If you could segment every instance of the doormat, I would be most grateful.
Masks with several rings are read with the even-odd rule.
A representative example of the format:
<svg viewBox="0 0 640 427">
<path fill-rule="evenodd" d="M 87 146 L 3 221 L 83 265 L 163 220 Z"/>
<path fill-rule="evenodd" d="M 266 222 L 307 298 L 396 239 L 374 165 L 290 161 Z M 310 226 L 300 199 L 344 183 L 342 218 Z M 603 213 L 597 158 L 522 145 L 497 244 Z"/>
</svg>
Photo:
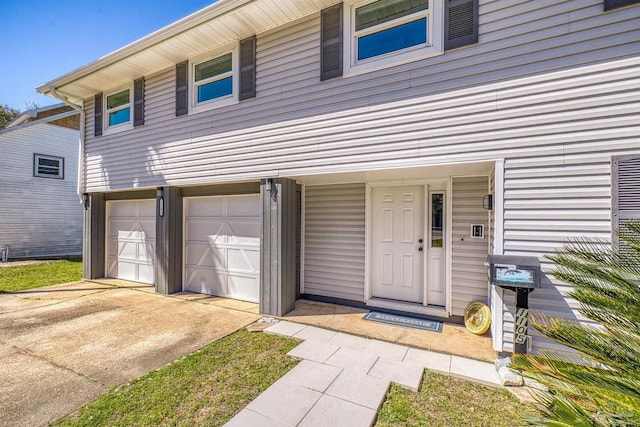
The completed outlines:
<svg viewBox="0 0 640 427">
<path fill-rule="evenodd" d="M 411 327 L 434 332 L 442 333 L 443 323 L 439 321 L 429 320 L 400 315 L 371 311 L 364 316 L 363 319 L 375 321 L 394 325 Z"/>
</svg>

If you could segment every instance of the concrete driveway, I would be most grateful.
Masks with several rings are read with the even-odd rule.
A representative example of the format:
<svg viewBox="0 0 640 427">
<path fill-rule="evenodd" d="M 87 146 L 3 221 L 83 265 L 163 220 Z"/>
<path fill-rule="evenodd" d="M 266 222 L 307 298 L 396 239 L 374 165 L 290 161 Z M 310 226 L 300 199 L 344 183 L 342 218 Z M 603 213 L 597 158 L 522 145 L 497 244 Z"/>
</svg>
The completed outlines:
<svg viewBox="0 0 640 427">
<path fill-rule="evenodd" d="M 184 294 L 168 297 L 155 294 L 151 287 L 122 283 L 118 287 L 112 284 L 88 282 L 77 282 L 10 294 L 0 294 L 0 425 L 21 425 L 28 426 L 45 425 L 73 411 L 81 405 L 103 394 L 115 385 L 124 383 L 192 352 L 258 319 L 257 305 L 194 294 Z"/>
</svg>

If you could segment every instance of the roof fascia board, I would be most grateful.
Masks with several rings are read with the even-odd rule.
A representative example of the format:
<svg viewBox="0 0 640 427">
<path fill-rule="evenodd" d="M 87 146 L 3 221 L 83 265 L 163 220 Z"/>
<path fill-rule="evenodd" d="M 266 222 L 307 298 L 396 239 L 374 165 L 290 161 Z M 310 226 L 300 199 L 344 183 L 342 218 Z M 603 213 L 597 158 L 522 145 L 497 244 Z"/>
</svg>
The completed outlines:
<svg viewBox="0 0 640 427">
<path fill-rule="evenodd" d="M 49 106 L 41 107 L 25 111 L 8 123 L 5 127 L 6 128 L 14 127 L 19 125 L 29 118 L 36 118 L 40 112 L 46 111 L 64 106 L 66 104 L 60 103 L 54 104 Z"/>
<path fill-rule="evenodd" d="M 8 133 L 12 131 L 20 129 L 24 129 L 34 125 L 43 124 L 60 119 L 61 119 L 80 114 L 79 111 L 73 110 L 52 116 L 51 116 L 38 120 L 7 128 L 0 130 L 0 135 Z"/>
<path fill-rule="evenodd" d="M 215 3 L 202 9 L 121 48 L 100 58 L 99 59 L 48 82 L 41 85 L 36 88 L 37 92 L 43 94 L 47 94 L 51 85 L 55 88 L 60 87 L 100 70 L 168 39 L 176 36 L 202 23 L 206 22 L 234 11 L 258 0 L 220 0 Z"/>
</svg>

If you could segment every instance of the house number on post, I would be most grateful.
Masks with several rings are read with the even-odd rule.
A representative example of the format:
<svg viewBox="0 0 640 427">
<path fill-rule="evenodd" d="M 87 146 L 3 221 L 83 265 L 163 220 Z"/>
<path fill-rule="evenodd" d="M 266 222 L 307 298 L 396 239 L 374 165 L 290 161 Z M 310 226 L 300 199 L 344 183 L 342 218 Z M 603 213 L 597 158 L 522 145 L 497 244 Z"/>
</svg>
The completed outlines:
<svg viewBox="0 0 640 427">
<path fill-rule="evenodd" d="M 515 333 L 515 344 L 518 345 L 518 344 L 522 345 L 526 344 L 527 335 L 528 327 L 528 309 L 520 308 L 516 312 Z"/>
<path fill-rule="evenodd" d="M 515 290 L 516 294 L 516 313 L 514 329 L 514 353 L 523 354 L 527 352 L 528 313 L 529 312 L 528 303 L 528 295 L 531 289 L 522 288 L 518 288 Z"/>
</svg>

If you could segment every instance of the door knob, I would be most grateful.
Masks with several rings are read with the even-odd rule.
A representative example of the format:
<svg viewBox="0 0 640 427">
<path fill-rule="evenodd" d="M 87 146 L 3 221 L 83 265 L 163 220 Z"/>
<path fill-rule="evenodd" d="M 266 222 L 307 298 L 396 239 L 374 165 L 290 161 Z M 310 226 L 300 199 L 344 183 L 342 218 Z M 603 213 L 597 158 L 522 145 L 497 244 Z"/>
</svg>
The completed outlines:
<svg viewBox="0 0 640 427">
<path fill-rule="evenodd" d="M 423 247 L 419 247 L 418 249 L 419 251 L 423 251 Z"/>
<path fill-rule="evenodd" d="M 419 243 L 423 243 L 423 239 L 421 237 L 419 240 Z"/>
</svg>

